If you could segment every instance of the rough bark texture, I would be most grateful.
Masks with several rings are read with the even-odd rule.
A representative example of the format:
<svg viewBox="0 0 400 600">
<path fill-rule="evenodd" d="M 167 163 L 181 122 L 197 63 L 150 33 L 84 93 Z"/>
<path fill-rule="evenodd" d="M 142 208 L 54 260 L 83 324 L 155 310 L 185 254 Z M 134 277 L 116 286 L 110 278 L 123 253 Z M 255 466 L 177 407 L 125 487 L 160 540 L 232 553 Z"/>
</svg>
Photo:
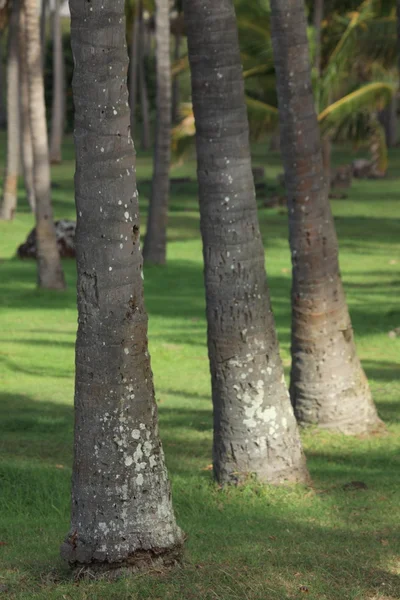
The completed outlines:
<svg viewBox="0 0 400 600">
<path fill-rule="evenodd" d="M 255 474 L 261 482 L 307 481 L 308 476 L 296 423 L 285 384 L 264 266 L 264 250 L 259 228 L 250 155 L 248 125 L 236 22 L 232 0 L 185 0 L 184 5 L 192 80 L 192 94 L 196 126 L 200 207 L 204 257 L 208 328 L 208 342 L 214 411 L 214 436 L 213 459 L 215 476 L 220 483 L 240 482 Z"/>
<path fill-rule="evenodd" d="M 54 165 L 62 162 L 62 145 L 64 129 L 65 115 L 65 73 L 64 58 L 62 40 L 62 33 L 60 15 L 60 0 L 55 0 L 54 9 L 52 17 L 53 47 L 53 85 L 52 108 L 50 147 L 50 162 Z"/>
<path fill-rule="evenodd" d="M 75 452 L 73 472 L 71 531 L 62 547 L 62 556 L 73 565 L 87 565 L 91 570 L 140 565 L 157 558 L 166 562 L 174 558 L 182 543 L 182 534 L 176 523 L 172 508 L 171 495 L 157 423 L 157 413 L 147 341 L 147 316 L 144 304 L 142 260 L 139 241 L 139 211 L 136 187 L 134 146 L 130 134 L 130 114 L 127 84 L 128 57 L 125 41 L 124 0 L 103 0 L 102 5 L 74 0 L 70 0 L 72 46 L 75 64 L 73 87 L 76 112 L 75 123 L 76 171 L 75 177 L 77 218 L 76 247 L 78 274 L 78 331 L 76 348 L 75 421 Z"/>
<path fill-rule="evenodd" d="M 4 180 L 2 204 L 0 211 L 0 219 L 9 220 L 13 219 L 17 204 L 17 194 L 18 176 L 20 157 L 20 135 L 19 94 L 18 35 L 19 17 L 19 0 L 13 0 L 10 19 L 9 28 L 7 68 L 7 150 L 6 167 Z"/>
<path fill-rule="evenodd" d="M 375 428 L 380 424 L 364 372 L 357 356 L 352 327 L 342 285 L 338 262 L 338 244 L 328 198 L 328 187 L 325 183 L 320 138 L 312 91 L 305 14 L 303 0 L 271 0 L 272 17 L 271 21 L 281 125 L 281 139 L 288 198 L 290 237 L 293 271 L 292 304 L 292 353 L 291 394 L 297 418 L 301 424 L 312 424 L 350 434 L 366 432 Z"/>
<path fill-rule="evenodd" d="M 146 235 L 143 252 L 145 261 L 154 264 L 165 264 L 167 247 L 167 218 L 169 194 L 169 174 L 171 150 L 171 93 L 170 29 L 169 12 L 169 0 L 156 0 L 156 44 L 157 104 L 156 133 L 153 165 L 153 175 Z"/>
<path fill-rule="evenodd" d="M 143 11 L 143 5 L 142 0 L 137 0 L 135 7 L 135 15 L 132 27 L 132 36 L 130 58 L 130 76 L 129 80 L 130 86 L 129 100 L 130 104 L 131 116 L 130 120 L 131 126 L 131 134 L 133 141 L 135 138 L 136 116 L 138 72 L 138 57 L 140 37 L 140 23 L 142 19 Z"/>
<path fill-rule="evenodd" d="M 41 57 L 40 31 L 36 0 L 22 0 L 25 13 L 26 41 L 26 61 L 28 77 L 30 121 L 32 140 L 34 171 L 34 186 L 36 202 L 36 209 L 35 213 L 38 247 L 38 283 L 39 287 L 51 289 L 65 289 L 65 283 L 60 258 L 58 253 L 51 201 L 50 172 L 47 131 L 45 108 L 43 75 Z"/>
<path fill-rule="evenodd" d="M 35 198 L 33 170 L 33 154 L 29 102 L 28 74 L 26 64 L 26 53 L 25 42 L 26 38 L 25 17 L 25 12 L 21 9 L 19 24 L 19 75 L 20 87 L 19 91 L 20 125 L 21 155 L 25 188 L 28 201 L 32 211 L 35 212 L 35 207 L 36 203 Z"/>
</svg>

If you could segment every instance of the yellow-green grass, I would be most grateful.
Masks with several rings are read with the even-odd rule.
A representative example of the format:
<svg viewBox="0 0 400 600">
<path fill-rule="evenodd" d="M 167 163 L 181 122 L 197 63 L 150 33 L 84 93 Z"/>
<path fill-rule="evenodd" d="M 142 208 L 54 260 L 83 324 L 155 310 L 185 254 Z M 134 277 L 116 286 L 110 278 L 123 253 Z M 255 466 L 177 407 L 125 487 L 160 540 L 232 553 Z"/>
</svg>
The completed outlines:
<svg viewBox="0 0 400 600">
<path fill-rule="evenodd" d="M 20 206 L 14 222 L 0 224 L 0 597 L 24 599 L 121 599 L 279 600 L 303 597 L 321 600 L 393 600 L 400 597 L 400 338 L 390 339 L 387 332 L 400 326 L 400 178 L 400 151 L 391 155 L 391 169 L 386 180 L 355 182 L 346 200 L 332 201 L 341 247 L 341 266 L 359 349 L 380 414 L 388 426 L 388 435 L 363 439 L 310 431 L 302 435 L 315 487 L 280 489 L 252 485 L 222 491 L 213 483 L 211 472 L 212 416 L 206 342 L 201 246 L 195 183 L 172 186 L 167 268 L 150 267 L 145 270 L 146 301 L 150 316 L 150 343 L 163 440 L 171 479 L 177 517 L 187 536 L 184 565 L 170 572 L 153 572 L 117 582 L 87 581 L 74 584 L 58 555 L 59 546 L 68 529 L 72 451 L 74 351 L 76 325 L 75 262 L 63 261 L 69 286 L 65 294 L 36 290 L 35 262 L 17 260 L 14 253 L 34 223 L 20 189 Z M 290 259 L 287 242 L 287 216 L 279 210 L 260 209 L 270 287 L 285 366 L 290 367 Z M 72 140 L 66 140 L 63 165 L 53 168 L 55 217 L 74 218 Z M 281 169 L 279 156 L 259 145 L 254 148 L 254 164 L 265 165 L 270 186 Z M 151 171 L 151 155 L 138 156 L 137 168 L 142 214 L 146 209 Z M 184 166 L 173 169 L 172 176 L 195 176 L 195 161 L 189 160 Z M 344 483 L 362 480 L 368 489 L 343 490 Z M 338 151 L 334 159 L 339 163 L 351 160 L 348 151 Z"/>
</svg>

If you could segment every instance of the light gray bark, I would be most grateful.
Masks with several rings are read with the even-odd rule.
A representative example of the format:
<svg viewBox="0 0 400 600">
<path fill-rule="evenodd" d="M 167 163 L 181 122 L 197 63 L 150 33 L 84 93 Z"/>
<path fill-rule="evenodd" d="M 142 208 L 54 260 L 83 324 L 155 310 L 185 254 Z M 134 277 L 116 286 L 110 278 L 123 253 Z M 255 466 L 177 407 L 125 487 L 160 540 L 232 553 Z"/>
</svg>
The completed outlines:
<svg viewBox="0 0 400 600">
<path fill-rule="evenodd" d="M 20 123 L 21 155 L 25 188 L 29 205 L 34 213 L 36 204 L 34 185 L 34 172 L 33 153 L 31 129 L 30 117 L 29 98 L 28 75 L 26 64 L 26 53 L 25 42 L 26 38 L 25 15 L 25 11 L 21 10 L 19 24 L 19 76 L 20 84 L 19 95 Z"/>
<path fill-rule="evenodd" d="M 22 0 L 25 14 L 26 40 L 26 62 L 28 77 L 29 105 L 33 155 L 34 175 L 34 186 L 36 202 L 35 216 L 38 251 L 38 283 L 39 287 L 50 289 L 65 289 L 65 282 L 57 246 L 51 199 L 50 170 L 44 92 L 44 87 L 41 54 L 40 31 L 36 0 Z"/>
<path fill-rule="evenodd" d="M 292 300 L 292 351 L 291 394 L 297 418 L 301 424 L 311 424 L 349 434 L 367 432 L 381 425 L 371 395 L 366 377 L 357 356 L 352 327 L 347 307 L 338 264 L 338 244 L 325 181 L 320 135 L 313 98 L 305 13 L 303 0 L 271 0 L 271 22 L 281 126 L 281 147 L 284 164 L 289 213 L 289 224 L 293 271 Z"/>
<path fill-rule="evenodd" d="M 77 218 L 76 247 L 78 274 L 78 331 L 76 348 L 75 421 L 75 446 L 73 476 L 71 530 L 62 548 L 62 555 L 71 565 L 88 567 L 91 571 L 153 564 L 159 561 L 168 564 L 179 556 L 182 542 L 182 534 L 175 521 L 163 451 L 159 437 L 157 413 L 147 339 L 147 318 L 143 294 L 143 264 L 139 240 L 139 212 L 136 180 L 134 147 L 130 133 L 130 114 L 127 84 L 128 55 L 125 40 L 124 0 L 103 0 L 101 4 L 70 0 L 71 16 L 71 37 L 75 66 L 73 89 L 76 113 L 75 122 L 76 173 L 75 177 Z"/>
<path fill-rule="evenodd" d="M 4 75 L 3 60 L 3 38 L 4 34 L 0 30 L 0 128 L 4 128 L 6 124 L 7 119 L 6 112 L 6 106 L 4 96 L 4 92 L 6 88 Z"/>
<path fill-rule="evenodd" d="M 156 62 L 157 84 L 157 106 L 156 131 L 153 166 L 153 175 L 146 234 L 143 253 L 145 261 L 154 264 L 165 264 L 167 248 L 167 220 L 169 193 L 169 174 L 171 151 L 171 96 L 172 92 L 171 83 L 170 38 L 169 0 L 156 0 Z"/>
<path fill-rule="evenodd" d="M 208 341 L 214 413 L 214 436 L 213 459 L 215 476 L 221 484 L 241 482 L 254 475 L 263 482 L 307 481 L 308 475 L 297 426 L 285 382 L 271 307 L 264 263 L 264 250 L 259 228 L 250 153 L 248 124 L 236 21 L 232 0 L 185 0 L 184 5 L 192 80 L 192 95 L 196 126 L 199 192 L 205 275 L 208 329 Z"/>
<path fill-rule="evenodd" d="M 53 51 L 53 83 L 52 106 L 51 132 L 50 141 L 50 163 L 55 164 L 62 163 L 62 146 L 65 118 L 65 71 L 60 14 L 60 0 L 55 0 L 54 9 L 52 17 Z"/>
<path fill-rule="evenodd" d="M 0 219 L 5 220 L 9 220 L 13 219 L 17 206 L 17 198 L 18 176 L 20 157 L 20 126 L 19 103 L 19 77 L 18 44 L 19 6 L 19 0 L 13 0 L 11 11 L 9 27 L 7 67 L 7 148 L 6 167 L 3 188 L 3 194 L 2 203 L 0 211 Z"/>
<path fill-rule="evenodd" d="M 173 78 L 172 87 L 172 119 L 174 123 L 178 123 L 180 119 L 179 111 L 180 105 L 180 86 L 179 75 L 175 75 Z M 175 33 L 174 40 L 174 60 L 178 62 L 180 55 L 182 38 L 180 30 Z"/>
<path fill-rule="evenodd" d="M 46 47 L 47 39 L 46 35 L 47 17 L 49 0 L 42 0 L 41 8 L 40 21 L 40 38 L 41 42 L 42 64 L 44 70 L 46 55 Z"/>
</svg>

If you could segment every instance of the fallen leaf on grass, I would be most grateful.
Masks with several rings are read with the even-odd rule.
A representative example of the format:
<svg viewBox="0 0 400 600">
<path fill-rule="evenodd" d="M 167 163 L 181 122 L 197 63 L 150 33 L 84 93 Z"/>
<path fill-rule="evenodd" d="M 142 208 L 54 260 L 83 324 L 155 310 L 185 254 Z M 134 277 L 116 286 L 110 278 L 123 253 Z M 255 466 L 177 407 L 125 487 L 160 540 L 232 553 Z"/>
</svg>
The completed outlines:
<svg viewBox="0 0 400 600">
<path fill-rule="evenodd" d="M 390 545 L 389 544 L 389 541 L 386 539 L 381 539 L 380 541 L 381 545 L 386 546 Z"/>
<path fill-rule="evenodd" d="M 57 464 L 54 466 L 58 469 L 63 469 L 65 468 L 64 465 L 60 464 Z"/>
<path fill-rule="evenodd" d="M 7 544 L 7 542 L 0 541 L 0 546 L 8 545 Z"/>
<path fill-rule="evenodd" d="M 213 470 L 213 466 L 214 465 L 210 464 L 205 467 L 200 470 L 204 471 L 209 471 Z"/>
</svg>

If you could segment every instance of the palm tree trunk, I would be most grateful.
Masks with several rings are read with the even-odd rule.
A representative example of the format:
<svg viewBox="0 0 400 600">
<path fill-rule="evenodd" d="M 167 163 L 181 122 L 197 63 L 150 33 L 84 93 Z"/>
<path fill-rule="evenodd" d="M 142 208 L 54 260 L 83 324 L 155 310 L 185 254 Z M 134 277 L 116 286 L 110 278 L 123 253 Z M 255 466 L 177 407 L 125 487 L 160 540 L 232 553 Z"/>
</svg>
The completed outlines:
<svg viewBox="0 0 400 600">
<path fill-rule="evenodd" d="M 169 174 L 171 150 L 171 78 L 169 0 L 156 0 L 156 37 L 157 111 L 156 132 L 152 186 L 146 234 L 143 253 L 145 261 L 154 264 L 165 264 L 166 260 L 167 232 L 167 219 L 169 192 Z"/>
<path fill-rule="evenodd" d="M 36 227 L 38 263 L 38 283 L 39 287 L 50 289 L 65 289 L 65 282 L 57 246 L 51 199 L 50 172 L 47 131 L 45 108 L 43 75 L 41 57 L 40 31 L 36 0 L 22 0 L 24 4 L 26 32 L 26 61 L 28 76 L 29 103 L 34 169 L 34 186 L 36 202 Z"/>
<path fill-rule="evenodd" d="M 140 21 L 140 32 L 139 55 L 139 88 L 141 105 L 142 127 L 142 131 L 141 144 L 142 150 L 147 151 L 150 149 L 151 143 L 150 120 L 150 115 L 147 84 L 145 74 L 146 38 L 147 36 L 146 25 L 143 19 L 143 12 Z"/>
<path fill-rule="evenodd" d="M 9 28 L 7 68 L 7 149 L 6 168 L 4 182 L 2 203 L 0 211 L 0 219 L 7 220 L 12 220 L 14 216 L 17 206 L 17 198 L 18 176 L 20 157 L 20 126 L 19 103 L 19 75 L 18 42 L 19 11 L 20 7 L 19 0 L 13 0 L 10 19 Z"/>
<path fill-rule="evenodd" d="M 326 184 L 330 190 L 331 180 L 331 160 L 332 146 L 331 141 L 329 137 L 324 137 L 321 144 L 322 154 L 322 158 L 324 171 Z"/>
<path fill-rule="evenodd" d="M 264 265 L 264 251 L 259 227 L 250 153 L 248 124 L 236 21 L 232 0 L 185 0 L 184 5 L 192 80 L 192 95 L 196 126 L 199 192 L 204 261 L 208 327 L 208 343 L 214 412 L 214 442 L 213 451 L 214 473 L 220 484 L 244 481 L 254 473 L 261 482 L 306 481 L 308 476 L 298 431 L 284 379 Z"/>
<path fill-rule="evenodd" d="M 71 530 L 62 547 L 62 555 L 71 564 L 94 572 L 127 566 L 134 570 L 136 564 L 171 564 L 180 550 L 183 537 L 175 522 L 167 473 L 158 432 L 157 413 L 147 339 L 147 318 L 143 294 L 143 266 L 139 240 L 139 212 L 136 179 L 134 148 L 130 132 L 127 79 L 128 58 L 125 40 L 124 0 L 102 0 L 101 4 L 70 0 L 71 16 L 71 37 L 75 66 L 73 90 L 75 107 L 75 140 L 77 167 L 75 182 L 77 216 L 76 247 L 78 274 L 78 331 L 76 347 L 75 429 Z M 107 47 L 107 61 L 103 55 Z"/>
<path fill-rule="evenodd" d="M 60 14 L 60 0 L 55 0 L 54 9 L 52 17 L 53 43 L 53 84 L 52 107 L 51 133 L 50 142 L 50 162 L 53 164 L 58 164 L 62 162 L 62 145 L 64 129 L 65 115 L 65 72 Z"/>
<path fill-rule="evenodd" d="M 25 42 L 26 38 L 25 15 L 25 11 L 21 9 L 19 24 L 19 69 L 20 87 L 19 94 L 20 124 L 21 154 L 25 187 L 28 201 L 32 211 L 35 212 L 36 201 L 35 201 L 34 178 L 34 172 L 33 153 L 31 129 L 29 101 L 28 74 L 26 66 L 26 53 Z"/>
<path fill-rule="evenodd" d="M 384 128 L 387 148 L 392 148 L 396 146 L 397 138 L 397 99 L 395 94 L 391 101 L 381 112 L 379 116 L 380 117 L 380 121 Z"/>
<path fill-rule="evenodd" d="M 6 89 L 4 77 L 3 58 L 3 38 L 4 34 L 0 30 L 0 129 L 3 129 L 6 125 L 7 120 L 6 111 L 6 107 L 4 99 L 4 90 Z"/>
<path fill-rule="evenodd" d="M 175 124 L 179 122 L 180 118 L 179 112 L 180 100 L 180 86 L 179 75 L 175 75 L 173 78 L 172 89 L 172 119 Z M 181 44 L 182 40 L 181 32 L 179 30 L 175 35 L 174 60 L 178 61 L 180 57 Z"/>
<path fill-rule="evenodd" d="M 312 424 L 350 434 L 370 431 L 380 424 L 365 375 L 357 356 L 352 327 L 347 307 L 338 264 L 338 244 L 328 197 L 328 187 L 324 183 L 324 171 L 319 130 L 312 91 L 305 14 L 303 0 L 271 0 L 272 17 L 271 22 L 281 126 L 281 140 L 289 207 L 289 224 L 293 271 L 292 302 L 292 350 L 291 395 L 297 417 L 301 424 Z"/>
<path fill-rule="evenodd" d="M 41 42 L 42 64 L 44 70 L 45 65 L 46 55 L 46 43 L 47 41 L 46 36 L 46 32 L 47 16 L 49 0 L 41 0 L 40 27 L 40 38 Z"/>
<path fill-rule="evenodd" d="M 137 94 L 138 72 L 138 55 L 140 38 L 140 25 L 143 13 L 143 5 L 142 0 L 137 0 L 135 7 L 135 15 L 132 27 L 132 36 L 130 58 L 130 91 L 129 98 L 131 114 L 131 133 L 132 139 L 135 139 L 136 115 Z"/>
<path fill-rule="evenodd" d="M 315 61 L 314 65 L 319 75 L 321 68 L 321 35 L 322 23 L 324 11 L 324 0 L 314 0 L 314 7 L 313 22 L 315 30 L 316 38 L 316 42 Z"/>
</svg>

